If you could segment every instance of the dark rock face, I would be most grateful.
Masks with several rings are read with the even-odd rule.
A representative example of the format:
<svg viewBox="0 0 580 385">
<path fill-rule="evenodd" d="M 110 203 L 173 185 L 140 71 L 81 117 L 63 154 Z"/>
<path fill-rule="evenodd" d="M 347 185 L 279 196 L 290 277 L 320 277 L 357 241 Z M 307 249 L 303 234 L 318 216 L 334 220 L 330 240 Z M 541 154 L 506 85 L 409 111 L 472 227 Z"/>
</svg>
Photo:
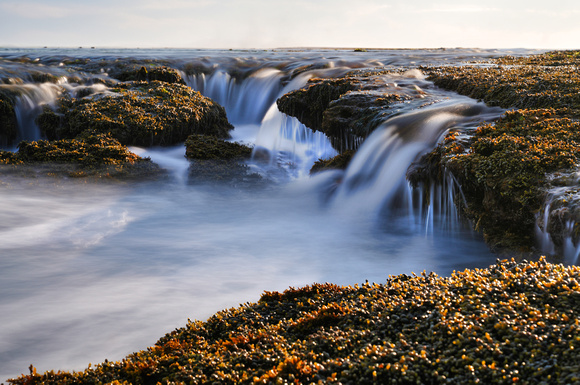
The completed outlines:
<svg viewBox="0 0 580 385">
<path fill-rule="evenodd" d="M 0 145 L 4 146 L 4 147 L 11 143 L 16 139 L 17 135 L 17 123 L 16 116 L 14 108 L 14 100 L 4 93 L 0 92 Z"/>
<path fill-rule="evenodd" d="M 249 158 L 252 153 L 252 148 L 238 143 L 228 142 L 218 138 L 206 135 L 201 135 L 193 134 L 185 141 L 186 151 L 186 157 L 190 159 L 238 159 Z"/>
<path fill-rule="evenodd" d="M 164 66 L 158 67 L 153 67 L 148 69 L 144 66 L 142 66 L 137 70 L 129 70 L 116 75 L 116 79 L 123 81 L 160 81 L 168 83 L 175 83 L 185 85 L 185 82 L 179 72 L 175 69 Z"/>
<path fill-rule="evenodd" d="M 376 76 L 368 75 L 358 76 L 347 76 L 336 79 L 311 79 L 306 87 L 286 94 L 276 101 L 280 111 L 296 118 L 311 129 L 325 133 L 329 138 L 333 146 L 337 151 L 356 150 L 364 140 L 389 114 L 389 106 L 407 99 L 407 96 L 384 92 L 384 83 L 378 80 Z"/>
<path fill-rule="evenodd" d="M 338 79 L 326 79 L 314 78 L 309 80 L 308 84 L 305 88 L 293 91 L 283 96 L 277 100 L 277 104 L 280 111 L 295 117 L 302 123 L 308 127 L 316 131 L 322 131 L 323 114 L 331 102 L 339 98 L 348 91 L 356 89 L 358 81 L 353 78 L 346 77 Z"/>
<path fill-rule="evenodd" d="M 310 174 L 312 174 L 326 170 L 339 169 L 343 170 L 347 168 L 355 153 L 355 150 L 348 150 L 330 159 L 325 160 L 321 159 L 315 162 L 310 171 Z"/>
<path fill-rule="evenodd" d="M 121 83 L 110 89 L 111 93 L 79 99 L 62 99 L 58 120 L 53 111 L 45 111 L 37 120 L 39 126 L 48 139 L 72 139 L 86 130 L 109 134 L 125 145 L 151 146 L 160 145 L 171 145 L 185 141 L 190 134 L 202 134 L 225 138 L 229 137 L 229 132 L 233 127 L 228 121 L 223 107 L 185 86 L 157 81 L 145 82 Z"/>
</svg>

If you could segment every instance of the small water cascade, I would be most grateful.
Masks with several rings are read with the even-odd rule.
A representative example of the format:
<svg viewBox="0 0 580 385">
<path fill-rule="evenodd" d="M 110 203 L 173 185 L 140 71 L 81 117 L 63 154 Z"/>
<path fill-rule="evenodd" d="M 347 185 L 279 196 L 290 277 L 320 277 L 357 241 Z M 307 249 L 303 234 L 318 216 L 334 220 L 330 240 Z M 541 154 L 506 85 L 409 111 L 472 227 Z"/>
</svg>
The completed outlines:
<svg viewBox="0 0 580 385">
<path fill-rule="evenodd" d="M 535 231 L 537 246 L 541 253 L 548 255 L 560 255 L 566 263 L 576 265 L 580 260 L 580 241 L 578 238 L 579 214 L 576 208 L 580 206 L 580 195 L 577 187 L 580 177 L 580 173 L 572 173 L 568 175 L 559 175 L 560 183 L 556 184 L 566 184 L 548 190 L 542 210 L 537 214 Z M 548 180 L 554 179 L 554 175 L 548 176 Z"/>
<path fill-rule="evenodd" d="M 423 187 L 412 188 L 406 178 L 408 167 L 423 154 L 434 147 L 448 130 L 473 127 L 480 121 L 497 117 L 499 110 L 490 108 L 481 103 L 470 102 L 460 103 L 454 101 L 425 108 L 389 119 L 371 134 L 360 148 L 344 173 L 332 198 L 332 205 L 341 210 L 346 210 L 353 215 L 363 215 L 370 216 L 383 215 L 403 217 L 414 227 L 422 226 L 428 234 L 436 226 L 452 229 L 458 227 L 458 215 L 454 205 L 455 197 L 458 187 L 449 173 L 441 184 L 430 184 L 425 192 Z"/>
<path fill-rule="evenodd" d="M 38 84 L 28 84 L 20 85 L 0 86 L 9 88 L 14 94 L 19 95 L 16 99 L 14 106 L 18 127 L 18 134 L 16 139 L 16 143 L 22 140 L 37 140 L 41 139 L 41 134 L 35 120 L 43 110 L 44 106 L 48 106 L 54 108 L 56 100 L 62 89 L 58 84 L 48 83 L 42 83 Z"/>
</svg>

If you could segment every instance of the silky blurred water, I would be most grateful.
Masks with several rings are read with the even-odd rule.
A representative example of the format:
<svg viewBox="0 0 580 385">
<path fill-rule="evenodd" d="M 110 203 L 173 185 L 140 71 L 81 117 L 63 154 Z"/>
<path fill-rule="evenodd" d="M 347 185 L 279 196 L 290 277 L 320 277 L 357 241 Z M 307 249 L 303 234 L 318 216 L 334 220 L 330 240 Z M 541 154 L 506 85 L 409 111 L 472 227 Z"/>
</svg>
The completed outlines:
<svg viewBox="0 0 580 385">
<path fill-rule="evenodd" d="M 231 98 L 232 120 L 238 122 L 233 139 L 265 146 L 279 154 L 267 164 L 250 163 L 251 169 L 262 174 L 268 182 L 255 187 L 189 183 L 183 145 L 167 149 L 135 149 L 168 170 L 169 177 L 160 181 L 123 184 L 41 177 L 0 176 L 0 381 L 27 372 L 31 363 L 39 370 L 83 370 L 90 363 L 120 359 L 130 353 L 153 345 L 160 336 L 186 324 L 188 318 L 204 320 L 217 311 L 249 301 L 257 301 L 262 292 L 321 282 L 349 285 L 367 281 L 384 282 L 389 275 L 426 271 L 444 275 L 469 267 L 484 267 L 496 261 L 480 238 L 465 228 L 448 233 L 409 222 L 409 216 L 385 215 L 380 206 L 373 210 L 343 209 L 349 204 L 342 194 L 339 203 L 323 199 L 337 176 L 331 172 L 310 178 L 306 172 L 315 159 L 335 154 L 328 141 L 270 108 L 278 95 L 308 80 L 296 76 L 294 85 L 275 85 L 267 100 L 254 93 L 262 79 L 236 88 L 258 104 L 260 114 L 247 110 L 248 106 Z M 238 59 L 240 52 L 188 51 L 84 50 L 38 50 L 0 49 L 0 57 L 42 56 L 46 67 L 53 59 L 57 66 L 63 56 L 96 57 L 170 57 L 176 64 L 189 55 L 213 55 L 211 60 L 203 57 L 195 60 L 226 67 Z M 375 65 L 371 53 L 354 58 L 354 53 L 327 51 L 302 53 L 289 52 L 247 53 L 246 65 L 262 66 L 269 61 L 283 60 L 286 70 L 320 61 L 353 67 Z M 374 55 L 388 65 L 413 65 L 416 60 L 455 61 L 467 58 L 495 56 L 499 51 L 476 51 L 448 52 L 434 50 L 422 52 L 379 52 Z M 188 79 L 190 86 L 208 87 L 216 81 L 194 77 Z M 23 69 L 10 60 L 0 66 L 0 71 L 17 72 Z M 368 199 L 356 192 L 359 203 Z"/>
</svg>

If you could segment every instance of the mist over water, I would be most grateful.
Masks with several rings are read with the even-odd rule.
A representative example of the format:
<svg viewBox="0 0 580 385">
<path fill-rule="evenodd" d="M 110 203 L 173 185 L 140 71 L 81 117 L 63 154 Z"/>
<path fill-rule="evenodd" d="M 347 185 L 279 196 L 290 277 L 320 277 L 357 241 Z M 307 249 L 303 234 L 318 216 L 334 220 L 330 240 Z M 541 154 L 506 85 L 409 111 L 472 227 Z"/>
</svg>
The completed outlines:
<svg viewBox="0 0 580 385">
<path fill-rule="evenodd" d="M 467 267 L 484 267 L 496 261 L 480 238 L 456 220 L 452 233 L 432 219 L 446 211 L 441 208 L 423 209 L 420 196 L 405 183 L 404 172 L 417 155 L 433 146 L 446 129 L 475 122 L 500 113 L 484 109 L 471 115 L 455 110 L 433 111 L 426 120 L 437 126 L 431 133 L 404 131 L 387 123 L 375 133 L 379 139 L 366 142 L 349 170 L 308 176 L 308 170 L 316 159 L 336 155 L 327 138 L 277 111 L 273 104 L 278 96 L 305 83 L 315 72 L 285 80 L 287 73 L 269 68 L 242 82 L 225 72 L 188 77 L 188 84 L 222 101 L 235 128 L 232 140 L 251 143 L 269 153 L 269 159 L 256 159 L 248 165 L 268 181 L 264 186 L 253 188 L 188 182 L 188 161 L 183 157 L 184 147 L 145 149 L 131 148 L 167 169 L 170 177 L 159 181 L 127 184 L 2 175 L 0 182 L 0 375 L 0 381 L 27 372 L 31 363 L 39 370 L 80 370 L 106 359 L 115 360 L 154 344 L 160 336 L 186 324 L 188 318 L 204 320 L 217 311 L 249 301 L 257 301 L 263 291 L 279 291 L 316 282 L 331 282 L 341 285 L 385 281 L 389 275 L 433 270 L 442 276 Z M 250 59 L 264 66 L 272 54 Z M 379 159 L 388 160 L 398 172 L 388 171 Z M 214 64 L 230 65 L 229 52 Z M 449 190 L 439 188 L 432 196 L 445 196 Z M 300 65 L 317 62 L 313 59 L 301 59 Z M 174 52 L 176 63 L 186 59 Z M 450 104 L 466 103 L 464 97 Z M 418 117 L 409 120 L 423 126 Z M 404 209 L 392 210 L 398 202 Z M 380 170 L 365 176 L 368 169 Z M 469 101 L 467 111 L 477 103 Z M 369 66 L 365 60 L 356 65 Z M 392 61 L 402 60 L 393 54 Z"/>
</svg>

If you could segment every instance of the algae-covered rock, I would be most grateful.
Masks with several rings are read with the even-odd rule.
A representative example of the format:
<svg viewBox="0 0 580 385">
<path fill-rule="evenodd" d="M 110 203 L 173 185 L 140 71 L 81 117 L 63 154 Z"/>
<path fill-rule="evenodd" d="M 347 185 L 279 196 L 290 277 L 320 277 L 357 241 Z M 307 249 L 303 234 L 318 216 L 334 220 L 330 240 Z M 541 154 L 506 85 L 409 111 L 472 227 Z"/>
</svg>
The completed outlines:
<svg viewBox="0 0 580 385">
<path fill-rule="evenodd" d="M 328 159 L 320 159 L 316 161 L 310 170 L 310 175 L 314 174 L 318 172 L 335 169 L 345 170 L 352 159 L 356 151 L 350 150 L 346 150 L 346 151 L 332 158 Z"/>
<path fill-rule="evenodd" d="M 16 116 L 14 108 L 14 100 L 0 90 L 0 146 L 4 147 L 13 142 L 16 138 L 18 133 L 17 122 Z"/>
<path fill-rule="evenodd" d="M 190 184 L 209 183 L 217 183 L 235 186 L 257 187 L 263 181 L 260 175 L 252 171 L 244 161 L 250 158 L 252 154 L 252 148 L 245 145 L 233 142 L 228 142 L 222 139 L 205 135 L 192 135 L 185 141 L 186 151 L 186 156 L 190 161 L 189 173 L 188 180 Z"/>
<path fill-rule="evenodd" d="M 322 130 L 323 113 L 332 101 L 337 99 L 348 91 L 355 89 L 358 82 L 356 79 L 347 77 L 336 79 L 326 79 L 314 78 L 309 80 L 308 84 L 305 88 L 293 91 L 286 94 L 277 100 L 277 105 L 280 111 L 297 118 L 301 123 L 314 130 Z"/>
<path fill-rule="evenodd" d="M 121 83 L 109 90 L 114 94 L 77 99 L 62 100 L 59 112 L 62 116 L 57 127 L 53 126 L 57 120 L 50 111 L 46 112 L 50 116 L 42 115 L 37 119 L 48 139 L 73 139 L 86 130 L 107 134 L 124 144 L 140 146 L 171 145 L 183 142 L 192 134 L 212 135 L 221 138 L 227 138 L 233 126 L 228 122 L 224 108 L 211 100 L 183 85 L 157 81 L 145 82 Z M 46 120 L 50 124 L 43 124 Z"/>
<path fill-rule="evenodd" d="M 257 303 L 249 303 L 217 313 L 205 322 L 193 321 L 161 338 L 154 346 L 128 356 L 120 361 L 107 361 L 80 372 L 48 372 L 41 374 L 31 365 L 29 374 L 8 381 L 12 385 L 105 383 L 112 384 L 202 384 L 217 383 L 238 384 L 331 383 L 354 384 L 514 384 L 571 384 L 580 382 L 577 351 L 580 347 L 580 326 L 576 317 L 580 304 L 580 267 L 566 267 L 541 261 L 517 263 L 513 260 L 500 262 L 487 268 L 457 272 L 446 278 L 431 274 L 389 276 L 386 282 L 343 287 L 331 284 L 319 284 L 277 292 L 265 292 Z"/>
<path fill-rule="evenodd" d="M 460 185 L 466 200 L 462 208 L 494 249 L 534 251 L 536 225 L 549 232 L 561 254 L 563 238 L 569 235 L 574 242 L 578 239 L 579 233 L 567 234 L 566 226 L 580 220 L 577 200 L 569 200 L 564 209 L 561 202 L 550 207 L 546 206 L 547 191 L 554 187 L 552 175 L 556 173 L 570 174 L 576 172 L 580 159 L 580 122 L 580 75 L 575 66 L 580 62 L 579 51 L 564 51 L 532 56 L 528 58 L 503 58 L 496 60 L 497 66 L 487 67 L 464 66 L 423 69 L 438 86 L 480 99 L 492 105 L 521 108 L 521 110 L 509 111 L 494 124 L 486 124 L 478 128 L 469 140 L 465 140 L 465 135 L 450 134 L 438 148 L 423 158 L 422 165 L 411 170 L 409 177 L 414 182 L 440 178 L 444 169 L 451 172 Z M 546 218 L 538 212 L 551 209 Z M 568 189 L 575 189 L 577 185 L 571 184 Z M 549 217 L 558 221 L 550 223 Z"/>
<path fill-rule="evenodd" d="M 95 133 L 91 134 L 87 132 L 75 139 L 65 139 L 53 141 L 40 140 L 31 142 L 27 141 L 20 142 L 18 146 L 18 152 L 0 151 L 0 164 L 17 166 L 11 169 L 4 169 L 0 171 L 27 176 L 31 167 L 39 166 L 48 175 L 59 175 L 76 177 L 93 176 L 114 176 L 124 178 L 134 178 L 153 177 L 161 175 L 161 169 L 147 158 L 142 158 L 128 150 L 126 146 L 121 145 L 117 140 L 104 134 Z"/>
<path fill-rule="evenodd" d="M 194 135 L 189 136 L 185 143 L 186 149 L 186 157 L 192 159 L 221 159 L 250 158 L 253 149 L 245 145 L 233 142 L 228 142 L 222 139 L 211 136 L 194 134 Z"/>
<path fill-rule="evenodd" d="M 138 70 L 129 70 L 116 75 L 116 79 L 123 81 L 160 81 L 170 83 L 176 83 L 186 85 L 179 71 L 173 68 L 164 66 L 156 67 L 150 67 L 148 70 L 145 66 L 141 66 Z"/>
<path fill-rule="evenodd" d="M 529 248 L 533 246 L 535 215 L 542 205 L 547 173 L 573 168 L 580 160 L 580 122 L 559 115 L 557 110 L 544 109 L 542 110 L 519 110 L 508 112 L 493 125 L 489 124 L 479 127 L 465 148 L 453 140 L 453 135 L 449 136 L 438 149 L 441 155 L 441 162 L 457 179 L 467 200 L 466 212 L 493 245 L 500 246 L 517 246 Z"/>
</svg>

